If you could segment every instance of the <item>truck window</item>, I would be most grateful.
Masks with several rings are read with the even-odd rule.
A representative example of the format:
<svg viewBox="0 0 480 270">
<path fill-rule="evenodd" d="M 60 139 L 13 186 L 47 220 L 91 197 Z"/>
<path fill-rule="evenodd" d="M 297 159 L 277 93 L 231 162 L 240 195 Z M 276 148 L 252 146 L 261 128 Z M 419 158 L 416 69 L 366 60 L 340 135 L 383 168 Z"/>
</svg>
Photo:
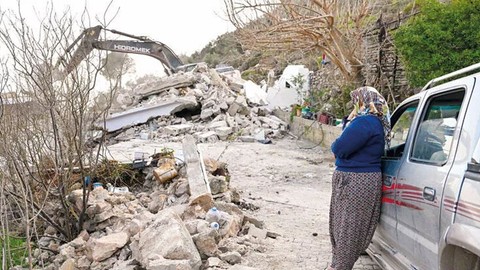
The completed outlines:
<svg viewBox="0 0 480 270">
<path fill-rule="evenodd" d="M 415 101 L 406 105 L 393 115 L 392 119 L 392 123 L 391 138 L 390 147 L 386 151 L 386 158 L 397 158 L 402 157 L 405 145 L 414 116 L 418 106 L 418 101 Z"/>
<path fill-rule="evenodd" d="M 423 118 L 419 125 L 413 145 L 411 160 L 426 163 L 430 163 L 436 165 L 444 165 L 446 162 L 450 153 L 454 133 L 457 122 L 458 114 L 462 104 L 465 92 L 462 90 L 436 96 L 432 97 L 427 103 L 428 105 L 423 116 Z"/>
</svg>

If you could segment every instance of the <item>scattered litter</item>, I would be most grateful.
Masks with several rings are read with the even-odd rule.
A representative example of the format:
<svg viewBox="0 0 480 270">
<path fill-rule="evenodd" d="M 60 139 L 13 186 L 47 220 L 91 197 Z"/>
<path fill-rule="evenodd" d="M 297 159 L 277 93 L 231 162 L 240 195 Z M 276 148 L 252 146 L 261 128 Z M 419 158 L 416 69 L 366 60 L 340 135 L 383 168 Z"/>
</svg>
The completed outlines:
<svg viewBox="0 0 480 270">
<path fill-rule="evenodd" d="M 94 182 L 96 183 L 93 183 L 93 189 L 94 189 L 98 188 L 103 187 L 102 183 L 98 182 Z"/>
<path fill-rule="evenodd" d="M 111 183 L 107 183 L 106 186 L 107 186 L 107 190 L 110 192 L 115 193 L 127 193 L 129 192 L 129 188 L 125 186 L 121 187 L 114 187 Z"/>
</svg>

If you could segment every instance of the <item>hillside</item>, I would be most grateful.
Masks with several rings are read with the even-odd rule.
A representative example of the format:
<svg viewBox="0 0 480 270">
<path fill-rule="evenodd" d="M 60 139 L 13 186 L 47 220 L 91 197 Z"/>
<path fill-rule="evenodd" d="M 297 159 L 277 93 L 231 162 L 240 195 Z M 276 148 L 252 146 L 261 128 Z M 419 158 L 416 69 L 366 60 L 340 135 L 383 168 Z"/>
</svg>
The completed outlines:
<svg viewBox="0 0 480 270">
<path fill-rule="evenodd" d="M 220 36 L 215 40 L 209 43 L 204 48 L 188 57 L 185 61 L 190 63 L 197 62 L 206 62 L 210 67 L 214 67 L 218 65 L 229 65 L 241 71 L 243 79 L 249 79 L 258 83 L 265 78 L 269 70 L 274 69 L 276 75 L 279 75 L 288 64 L 302 64 L 306 65 L 312 70 L 316 70 L 316 62 L 311 60 L 316 58 L 306 57 L 300 53 L 284 53 L 274 54 L 270 52 L 253 51 L 249 50 L 244 50 L 242 45 L 236 37 L 235 32 L 230 32 Z"/>
</svg>

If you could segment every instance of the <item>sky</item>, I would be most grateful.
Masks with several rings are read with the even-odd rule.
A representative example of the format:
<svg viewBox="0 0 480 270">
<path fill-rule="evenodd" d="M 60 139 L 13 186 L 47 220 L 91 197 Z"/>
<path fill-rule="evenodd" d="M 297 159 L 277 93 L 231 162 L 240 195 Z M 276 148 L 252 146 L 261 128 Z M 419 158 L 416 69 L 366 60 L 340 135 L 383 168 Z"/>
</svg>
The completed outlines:
<svg viewBox="0 0 480 270">
<path fill-rule="evenodd" d="M 69 0 L 20 0 L 20 5 L 23 16 L 34 23 L 38 13 L 44 14 L 48 3 L 52 3 L 55 10 L 61 13 L 70 7 L 72 15 L 78 19 L 86 6 L 92 19 L 91 26 L 100 24 L 94 18 L 103 18 L 105 10 L 111 4 L 105 17 L 113 20 L 107 28 L 139 36 L 146 36 L 163 43 L 170 47 L 177 55 L 184 54 L 189 55 L 200 50 L 211 41 L 215 40 L 219 35 L 234 30 L 233 26 L 225 19 L 224 4 L 223 0 Z M 135 61 L 138 74 L 154 73 L 163 69 L 158 61 L 150 57 L 129 54 Z M 0 0 L 0 6 L 1 10 L 12 9 L 16 12 L 18 0 Z"/>
</svg>

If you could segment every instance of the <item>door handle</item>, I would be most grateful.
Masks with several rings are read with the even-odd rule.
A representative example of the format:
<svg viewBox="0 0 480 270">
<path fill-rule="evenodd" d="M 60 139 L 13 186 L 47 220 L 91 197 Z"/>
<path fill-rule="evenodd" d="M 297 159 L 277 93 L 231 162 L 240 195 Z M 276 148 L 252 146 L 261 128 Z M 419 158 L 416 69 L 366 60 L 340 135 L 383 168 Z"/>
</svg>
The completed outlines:
<svg viewBox="0 0 480 270">
<path fill-rule="evenodd" d="M 383 184 L 387 187 L 391 187 L 393 182 L 393 176 L 384 176 Z"/>
<path fill-rule="evenodd" d="M 434 188 L 428 187 L 424 187 L 423 193 L 423 197 L 424 199 L 429 201 L 433 201 L 435 200 L 436 190 Z"/>
</svg>

